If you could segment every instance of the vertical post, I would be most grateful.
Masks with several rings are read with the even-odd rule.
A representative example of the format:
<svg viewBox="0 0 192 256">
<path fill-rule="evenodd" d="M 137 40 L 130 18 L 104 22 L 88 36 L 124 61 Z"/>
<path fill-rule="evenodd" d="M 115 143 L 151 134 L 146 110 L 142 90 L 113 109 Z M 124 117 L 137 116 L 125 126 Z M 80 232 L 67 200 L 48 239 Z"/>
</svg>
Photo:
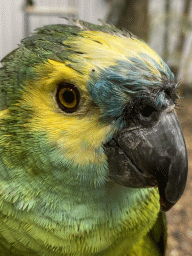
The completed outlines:
<svg viewBox="0 0 192 256">
<path fill-rule="evenodd" d="M 30 32 L 29 31 L 29 15 L 27 11 L 26 10 L 26 5 L 24 8 L 24 36 L 25 38 L 28 37 Z"/>
</svg>

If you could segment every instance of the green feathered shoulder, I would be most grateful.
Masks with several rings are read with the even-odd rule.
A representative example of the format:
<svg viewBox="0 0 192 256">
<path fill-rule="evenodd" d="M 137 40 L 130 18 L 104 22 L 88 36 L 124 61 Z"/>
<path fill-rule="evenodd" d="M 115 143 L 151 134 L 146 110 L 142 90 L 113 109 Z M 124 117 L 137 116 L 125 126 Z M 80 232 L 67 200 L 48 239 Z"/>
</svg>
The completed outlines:
<svg viewBox="0 0 192 256">
<path fill-rule="evenodd" d="M 148 235 L 151 240 L 158 248 L 160 252 L 160 255 L 164 256 L 166 255 L 167 241 L 167 223 L 166 216 L 165 212 L 160 211 L 157 219 L 154 225 L 151 230 L 148 234 Z"/>
</svg>

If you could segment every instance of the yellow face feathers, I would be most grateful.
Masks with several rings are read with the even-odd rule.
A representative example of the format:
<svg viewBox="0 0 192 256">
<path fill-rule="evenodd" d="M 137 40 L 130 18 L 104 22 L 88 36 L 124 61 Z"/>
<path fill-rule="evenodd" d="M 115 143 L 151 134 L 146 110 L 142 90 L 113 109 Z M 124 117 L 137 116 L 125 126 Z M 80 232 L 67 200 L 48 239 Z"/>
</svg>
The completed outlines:
<svg viewBox="0 0 192 256">
<path fill-rule="evenodd" d="M 55 61 L 49 60 L 49 62 L 38 68 L 41 72 L 41 78 L 32 83 L 28 82 L 26 88 L 23 93 L 23 100 L 19 104 L 28 104 L 34 115 L 28 128 L 37 131 L 45 131 L 50 141 L 53 145 L 58 146 L 67 159 L 72 160 L 75 158 L 76 163 L 82 164 L 95 163 L 99 163 L 104 161 L 105 155 L 100 153 L 98 150 L 106 139 L 107 135 L 112 131 L 112 127 L 109 125 L 101 125 L 99 121 L 99 111 L 96 107 L 92 105 L 90 97 L 86 88 L 88 77 L 80 74 L 71 68 L 66 66 L 64 63 L 60 63 Z M 72 113 L 68 113 L 60 109 L 56 100 L 56 94 L 59 94 L 58 99 L 64 103 L 61 95 L 69 88 L 62 88 L 60 93 L 58 90 L 60 83 L 71 83 L 76 89 L 71 93 L 75 94 L 75 90 L 78 90 L 80 97 L 80 101 L 77 110 Z M 74 97 L 74 103 L 67 102 L 69 108 L 74 107 L 78 100 L 76 94 Z"/>
</svg>

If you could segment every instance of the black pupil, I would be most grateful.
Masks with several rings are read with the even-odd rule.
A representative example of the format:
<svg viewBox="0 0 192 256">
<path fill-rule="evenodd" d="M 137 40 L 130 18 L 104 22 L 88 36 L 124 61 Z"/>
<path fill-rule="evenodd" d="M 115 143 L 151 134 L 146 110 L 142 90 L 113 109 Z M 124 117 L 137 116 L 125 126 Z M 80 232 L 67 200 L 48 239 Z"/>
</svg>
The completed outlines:
<svg viewBox="0 0 192 256">
<path fill-rule="evenodd" d="M 142 116 L 147 117 L 148 117 L 156 110 L 151 106 L 148 105 L 146 106 L 140 111 L 142 115 Z"/>
<path fill-rule="evenodd" d="M 65 101 L 65 102 L 69 103 L 67 104 L 73 103 L 74 99 L 75 99 L 74 96 L 73 92 L 70 90 L 66 90 L 63 94 L 63 98 Z"/>
</svg>

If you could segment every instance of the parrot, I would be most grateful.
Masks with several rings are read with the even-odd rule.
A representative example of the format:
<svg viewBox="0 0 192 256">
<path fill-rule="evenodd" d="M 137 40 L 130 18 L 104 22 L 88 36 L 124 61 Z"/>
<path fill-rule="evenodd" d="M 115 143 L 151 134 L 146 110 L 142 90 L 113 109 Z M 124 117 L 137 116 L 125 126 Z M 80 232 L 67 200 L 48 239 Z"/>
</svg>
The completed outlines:
<svg viewBox="0 0 192 256">
<path fill-rule="evenodd" d="M 187 179 L 188 165 L 185 141 L 175 109 L 178 97 L 178 85 L 168 65 L 143 41 L 130 32 L 105 23 L 98 25 L 79 20 L 73 20 L 71 25 L 64 24 L 48 25 L 36 30 L 30 37 L 23 39 L 16 49 L 3 58 L 0 70 L 0 256 L 8 255 L 73 256 L 159 256 L 166 255 L 167 237 L 166 211 L 173 207 L 183 194 Z"/>
</svg>

